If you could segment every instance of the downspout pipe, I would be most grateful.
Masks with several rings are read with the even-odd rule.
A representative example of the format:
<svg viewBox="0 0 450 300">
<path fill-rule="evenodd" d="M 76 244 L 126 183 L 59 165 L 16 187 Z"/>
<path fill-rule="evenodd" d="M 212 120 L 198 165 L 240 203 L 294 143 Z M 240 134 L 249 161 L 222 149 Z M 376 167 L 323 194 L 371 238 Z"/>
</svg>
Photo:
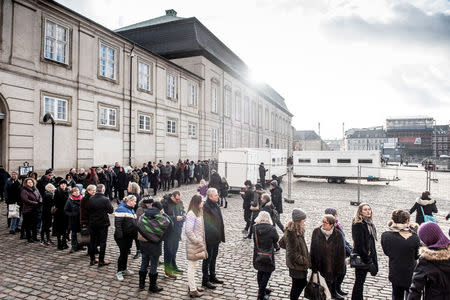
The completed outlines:
<svg viewBox="0 0 450 300">
<path fill-rule="evenodd" d="M 132 86 L 133 82 L 132 79 L 133 71 L 132 66 L 134 54 L 135 43 L 133 43 L 133 46 L 130 52 L 130 68 L 129 81 L 130 86 L 129 95 L 129 157 L 128 162 L 130 167 L 132 164 Z"/>
</svg>

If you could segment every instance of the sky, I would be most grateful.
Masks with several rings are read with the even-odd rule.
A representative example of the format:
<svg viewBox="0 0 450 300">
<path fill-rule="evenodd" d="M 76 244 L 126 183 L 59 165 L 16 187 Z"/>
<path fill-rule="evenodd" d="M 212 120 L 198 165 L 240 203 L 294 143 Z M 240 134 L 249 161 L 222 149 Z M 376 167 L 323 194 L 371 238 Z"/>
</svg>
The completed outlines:
<svg viewBox="0 0 450 300">
<path fill-rule="evenodd" d="M 168 0 L 161 1 L 127 0 L 56 0 L 60 3 L 113 30 L 142 21 L 164 15 L 166 9 L 175 9 L 180 17 L 195 17 L 212 32 L 248 65 L 252 73 L 252 80 L 269 84 L 283 97 L 290 111 L 294 114 L 292 125 L 298 130 L 317 130 L 320 122 L 320 135 L 325 139 L 342 138 L 342 129 L 358 128 L 385 125 L 386 117 L 425 116 L 435 117 L 437 124 L 450 124 L 450 0 L 248 0 L 244 1 Z"/>
</svg>

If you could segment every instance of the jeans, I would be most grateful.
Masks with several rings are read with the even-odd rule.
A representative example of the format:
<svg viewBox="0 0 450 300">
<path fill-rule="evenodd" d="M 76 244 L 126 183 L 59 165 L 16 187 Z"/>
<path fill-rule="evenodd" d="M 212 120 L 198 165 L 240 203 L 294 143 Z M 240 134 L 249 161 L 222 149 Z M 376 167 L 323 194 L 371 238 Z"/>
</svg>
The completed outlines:
<svg viewBox="0 0 450 300">
<path fill-rule="evenodd" d="M 140 272 L 145 273 L 147 273 L 147 270 L 150 263 L 150 269 L 149 274 L 153 274 L 151 275 L 157 274 L 157 269 L 159 262 L 159 255 L 157 256 L 150 255 L 147 253 L 143 252 L 141 255 L 142 259 L 141 261 Z"/>
<path fill-rule="evenodd" d="M 89 253 L 91 261 L 95 260 L 95 250 L 98 244 L 99 246 L 100 244 L 99 258 L 99 262 L 104 262 L 105 253 L 106 249 L 106 244 L 108 232 L 108 228 L 109 227 L 106 226 L 102 227 L 89 227 L 90 238 Z"/>
<path fill-rule="evenodd" d="M 279 215 L 276 221 L 276 224 L 283 233 L 284 231 L 284 226 L 281 222 L 280 217 Z"/>
<path fill-rule="evenodd" d="M 407 287 L 402 287 L 392 284 L 392 300 L 402 300 L 407 299 L 409 292 L 409 288 Z"/>
<path fill-rule="evenodd" d="M 72 247 L 76 247 L 78 243 L 77 242 L 77 233 L 72 230 L 71 233 L 71 243 Z"/>
<path fill-rule="evenodd" d="M 196 269 L 197 261 L 194 261 L 188 260 L 187 276 L 188 280 L 189 291 L 196 291 L 197 289 L 195 279 L 195 273 Z"/>
<path fill-rule="evenodd" d="M 368 271 L 368 270 L 359 269 L 355 269 L 355 282 L 353 287 L 352 296 L 351 300 L 363 300 L 363 295 L 364 285 Z"/>
<path fill-rule="evenodd" d="M 265 291 L 269 280 L 271 276 L 272 272 L 268 272 L 258 271 L 257 273 L 258 291 L 258 299 L 263 299 L 264 294 L 265 296 Z"/>
<path fill-rule="evenodd" d="M 120 253 L 117 264 L 117 270 L 118 272 L 127 270 L 127 264 L 129 251 L 131 248 L 133 240 L 133 238 L 123 238 L 121 239 L 115 239 L 116 242 L 119 248 Z"/>
<path fill-rule="evenodd" d="M 11 218 L 10 220 L 10 224 L 9 229 L 10 231 L 14 231 L 19 228 L 20 223 L 20 219 L 22 216 L 22 214 L 20 210 L 19 212 L 19 218 Z"/>
<path fill-rule="evenodd" d="M 300 278 L 302 279 L 292 277 L 292 285 L 290 293 L 290 300 L 298 300 L 299 297 L 303 290 L 307 284 L 307 279 L 305 278 Z"/>
<path fill-rule="evenodd" d="M 246 223 L 246 225 L 245 230 L 248 231 L 250 227 L 251 223 L 251 216 L 252 212 L 253 211 L 245 209 L 247 210 L 244 210 L 244 219 Z"/>
<path fill-rule="evenodd" d="M 208 258 L 203 260 L 202 265 L 202 274 L 203 272 L 202 282 L 203 284 L 210 281 L 211 278 L 215 278 L 216 276 L 216 261 L 218 253 L 218 251 L 220 243 L 214 244 L 208 244 L 207 242 L 206 246 L 208 255 Z"/>
<path fill-rule="evenodd" d="M 176 261 L 176 255 L 178 250 L 180 237 L 181 233 L 176 232 L 172 231 L 164 242 L 164 265 L 165 269 L 169 269 L 167 270 L 171 272 L 173 271 L 177 268 Z"/>
</svg>

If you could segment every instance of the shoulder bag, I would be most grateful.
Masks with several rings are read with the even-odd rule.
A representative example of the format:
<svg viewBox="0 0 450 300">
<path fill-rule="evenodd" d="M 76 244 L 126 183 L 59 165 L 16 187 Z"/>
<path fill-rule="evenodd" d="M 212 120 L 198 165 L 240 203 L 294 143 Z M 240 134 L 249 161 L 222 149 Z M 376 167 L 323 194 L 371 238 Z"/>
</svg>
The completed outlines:
<svg viewBox="0 0 450 300">
<path fill-rule="evenodd" d="M 359 269 L 369 269 L 369 265 L 363 262 L 361 257 L 358 253 L 354 253 L 354 252 L 350 254 L 350 265 L 352 268 Z"/>
<path fill-rule="evenodd" d="M 304 296 L 306 299 L 319 300 L 326 300 L 327 298 L 325 291 L 325 288 L 321 285 L 319 275 L 317 272 L 313 272 L 311 276 L 309 281 L 306 286 L 304 292 Z M 316 278 L 316 280 L 314 280 L 314 275 Z"/>
<path fill-rule="evenodd" d="M 260 249 L 259 247 L 258 240 L 258 236 L 256 228 L 256 224 L 254 227 L 254 231 L 256 247 L 256 252 L 255 263 L 257 264 L 266 265 L 273 264 L 273 248 L 272 246 L 270 250 Z"/>
<path fill-rule="evenodd" d="M 424 212 L 423 208 L 421 205 L 421 210 L 423 215 L 424 221 L 425 222 L 432 222 L 437 223 L 437 221 L 434 216 L 430 215 L 426 215 Z"/>
</svg>

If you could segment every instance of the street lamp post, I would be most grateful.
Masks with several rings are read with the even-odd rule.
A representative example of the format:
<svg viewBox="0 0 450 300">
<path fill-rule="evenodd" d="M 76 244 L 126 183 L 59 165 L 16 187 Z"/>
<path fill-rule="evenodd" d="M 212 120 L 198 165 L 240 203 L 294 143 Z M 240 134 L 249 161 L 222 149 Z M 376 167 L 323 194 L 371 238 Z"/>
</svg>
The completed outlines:
<svg viewBox="0 0 450 300">
<path fill-rule="evenodd" d="M 49 123 L 47 122 L 50 121 L 52 126 L 52 134 L 51 145 L 52 143 L 51 150 L 51 168 L 54 169 L 54 130 L 55 122 L 53 117 L 51 113 L 46 113 L 43 118 L 43 122 L 45 123 Z"/>
</svg>

